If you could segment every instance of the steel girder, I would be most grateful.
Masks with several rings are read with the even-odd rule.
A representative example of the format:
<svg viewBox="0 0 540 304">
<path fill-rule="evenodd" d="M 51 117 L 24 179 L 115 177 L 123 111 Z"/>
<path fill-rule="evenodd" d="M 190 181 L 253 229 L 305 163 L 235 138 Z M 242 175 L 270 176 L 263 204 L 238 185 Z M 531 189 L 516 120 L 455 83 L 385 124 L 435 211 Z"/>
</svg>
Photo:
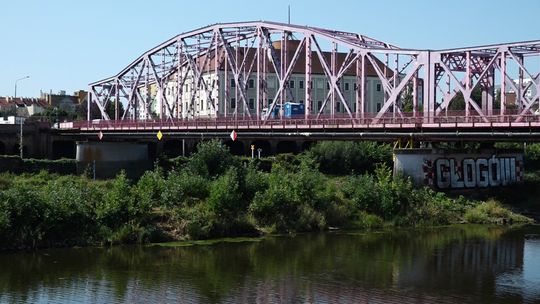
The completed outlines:
<svg viewBox="0 0 540 304">
<path fill-rule="evenodd" d="M 313 27 L 260 21 L 237 23 L 215 24 L 178 35 L 144 53 L 115 76 L 89 84 L 88 121 L 91 117 L 90 103 L 96 103 L 104 120 L 145 119 L 176 119 L 197 117 L 197 109 L 204 107 L 210 109 L 211 117 L 268 119 L 274 108 L 290 99 L 293 94 L 289 83 L 290 77 L 303 59 L 304 91 L 306 110 L 305 117 L 328 115 L 335 117 L 344 115 L 352 119 L 371 119 L 372 123 L 386 117 L 422 117 L 428 122 L 437 116 L 446 115 L 457 95 L 461 94 L 465 102 L 465 117 L 487 117 L 495 115 L 505 115 L 507 111 L 507 87 L 517 93 L 518 119 L 532 113 L 538 106 L 538 89 L 535 96 L 525 96 L 528 89 L 539 87 L 538 66 L 533 70 L 526 60 L 540 57 L 540 41 L 534 41 L 437 51 L 404 49 L 362 35 Z M 315 112 L 312 107 L 314 64 L 319 64 L 328 83 L 329 89 L 320 109 Z M 366 111 L 369 101 L 368 71 L 379 80 L 384 97 L 379 110 L 375 113 Z M 346 74 L 355 76 L 355 100 L 346 100 L 340 82 Z M 255 79 L 256 90 L 255 105 L 251 111 L 247 95 L 250 77 Z M 278 84 L 274 94 L 270 97 L 267 82 L 269 75 L 276 76 Z M 500 105 L 494 112 L 495 80 L 501 84 Z M 235 101 L 233 112 L 228 112 L 228 105 L 219 112 L 220 102 Z M 481 87 L 483 99 L 480 105 L 472 96 L 473 91 Z M 115 102 L 114 117 L 108 117 L 107 108 L 111 101 Z M 204 75 L 222 73 L 222 78 L 204 79 Z M 335 111 L 338 104 L 346 110 L 341 114 Z M 124 113 L 118 112 L 120 103 L 125 107 Z M 232 93 L 229 83 L 236 88 Z M 527 84 L 525 78 L 532 78 Z M 280 43 L 279 49 L 274 45 Z"/>
</svg>

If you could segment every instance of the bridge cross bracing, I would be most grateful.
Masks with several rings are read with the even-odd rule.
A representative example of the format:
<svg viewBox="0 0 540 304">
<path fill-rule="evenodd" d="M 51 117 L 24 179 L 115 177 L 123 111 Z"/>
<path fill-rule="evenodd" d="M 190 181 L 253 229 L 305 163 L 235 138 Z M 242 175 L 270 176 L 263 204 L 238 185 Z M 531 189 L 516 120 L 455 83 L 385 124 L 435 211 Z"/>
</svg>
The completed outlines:
<svg viewBox="0 0 540 304">
<path fill-rule="evenodd" d="M 230 126 L 231 122 L 254 126 L 277 125 L 290 126 L 293 121 L 273 114 L 284 109 L 285 102 L 303 103 L 306 107 L 301 117 L 295 117 L 295 124 L 319 125 L 326 120 L 338 121 L 343 125 L 371 127 L 410 124 L 429 126 L 489 126 L 493 125 L 526 127 L 539 122 L 540 41 L 531 41 L 441 50 L 427 50 L 405 49 L 359 34 L 312 27 L 261 21 L 236 23 L 215 24 L 178 35 L 144 53 L 115 76 L 89 84 L 88 126 L 95 117 L 110 126 L 142 125 L 157 121 L 173 126 L 201 125 Z M 99 118 L 92 115 L 91 104 L 98 106 Z"/>
</svg>

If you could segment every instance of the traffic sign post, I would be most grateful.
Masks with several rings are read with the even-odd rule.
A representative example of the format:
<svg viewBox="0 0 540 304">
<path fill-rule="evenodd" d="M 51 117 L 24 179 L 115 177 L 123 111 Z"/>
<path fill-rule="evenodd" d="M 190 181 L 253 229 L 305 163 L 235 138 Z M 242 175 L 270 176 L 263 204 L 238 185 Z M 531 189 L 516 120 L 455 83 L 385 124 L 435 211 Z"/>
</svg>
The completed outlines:
<svg viewBox="0 0 540 304">
<path fill-rule="evenodd" d="M 230 139 L 231 137 L 232 141 L 235 141 L 237 137 L 237 134 L 235 130 L 233 130 L 230 134 Z"/>
<path fill-rule="evenodd" d="M 253 160 L 254 157 L 255 145 L 251 145 L 251 150 L 252 154 L 251 152 L 252 156 L 251 154 Z"/>
</svg>

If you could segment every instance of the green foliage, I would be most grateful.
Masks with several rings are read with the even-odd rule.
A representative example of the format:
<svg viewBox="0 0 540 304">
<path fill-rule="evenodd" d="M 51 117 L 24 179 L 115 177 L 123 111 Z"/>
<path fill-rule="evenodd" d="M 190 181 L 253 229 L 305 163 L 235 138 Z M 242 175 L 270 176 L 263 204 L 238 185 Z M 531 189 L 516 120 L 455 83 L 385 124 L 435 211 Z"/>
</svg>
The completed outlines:
<svg viewBox="0 0 540 304">
<path fill-rule="evenodd" d="M 215 226 L 215 222 L 216 216 L 210 209 L 208 205 L 203 203 L 199 203 L 191 207 L 185 209 L 183 216 L 185 219 L 186 223 L 185 227 L 187 235 L 192 239 L 205 239 L 211 237 Z"/>
<path fill-rule="evenodd" d="M 529 168 L 533 168 L 537 169 L 540 168 L 540 144 L 535 143 L 533 144 L 527 144 L 525 147 L 525 151 L 524 155 L 525 161 L 525 165 Z"/>
<path fill-rule="evenodd" d="M 180 172 L 176 171 L 170 172 L 169 176 L 163 182 L 163 187 L 161 191 L 160 202 L 161 205 L 170 206 L 182 206 L 186 204 L 190 205 L 205 199 L 208 195 L 209 187 L 209 180 L 200 175 L 194 174 L 185 170 Z"/>
<path fill-rule="evenodd" d="M 235 168 L 230 168 L 225 174 L 219 177 L 212 183 L 207 203 L 210 209 L 220 217 L 231 219 L 246 209 L 247 205 L 242 199 L 241 187 L 239 179 L 238 170 Z"/>
<path fill-rule="evenodd" d="M 360 211 L 355 213 L 353 217 L 348 226 L 348 228 L 357 229 L 367 229 L 369 230 L 374 229 L 378 229 L 383 227 L 384 222 L 382 218 L 376 215 L 368 213 L 364 211 Z"/>
<path fill-rule="evenodd" d="M 529 222 L 527 218 L 519 216 L 493 202 L 481 204 L 461 198 L 453 199 L 442 193 L 426 188 L 415 188 L 409 179 L 393 175 L 388 163 L 390 155 L 388 146 L 369 143 L 321 143 L 308 153 L 297 155 L 290 154 L 278 156 L 273 160 L 270 172 L 260 169 L 258 160 L 240 160 L 234 157 L 217 140 L 200 144 L 198 152 L 188 159 L 183 158 L 169 170 L 157 166 L 153 171 L 146 172 L 136 183 L 132 183 L 123 173 L 108 181 L 94 181 L 82 176 L 60 176 L 43 171 L 35 174 L 0 173 L 0 248 L 34 248 L 42 246 L 136 243 L 158 240 L 200 239 L 228 236 L 256 235 L 260 232 L 287 232 L 314 231 L 337 228 L 356 229 L 377 229 L 386 224 L 414 226 L 419 225 L 437 225 L 467 221 L 477 223 L 498 222 L 501 218 L 516 222 Z M 534 157 L 535 147 L 531 145 L 529 157 Z M 331 176 L 324 173 L 350 174 L 346 176 Z"/>
<path fill-rule="evenodd" d="M 94 207 L 102 198 L 101 193 L 94 185 L 90 185 L 87 179 L 74 179 L 64 176 L 53 180 L 44 187 L 42 196 L 44 201 L 47 206 L 44 215 L 47 226 L 48 241 L 59 243 L 63 242 L 74 243 L 82 243 L 93 235 L 95 231 L 95 224 L 92 216 Z"/>
<path fill-rule="evenodd" d="M 72 159 L 47 160 L 41 159 L 23 159 L 21 160 L 19 156 L 0 155 L 0 172 L 9 172 L 18 174 L 31 173 L 37 173 L 44 171 L 51 173 L 64 174 L 75 174 L 77 170 L 76 165 L 76 161 Z"/>
<path fill-rule="evenodd" d="M 385 163 L 390 165 L 392 152 L 390 145 L 384 144 L 379 144 L 372 142 L 357 142 L 335 141 L 325 141 L 317 144 L 309 150 L 308 154 L 318 165 L 321 171 L 328 174 L 339 175 L 354 173 L 372 172 L 377 164 Z"/>
<path fill-rule="evenodd" d="M 2 210 L 1 221 L 0 227 L 4 226 L 0 233 L 0 242 L 12 248 L 27 247 L 36 248 L 44 237 L 46 222 L 45 216 L 48 207 L 44 202 L 37 190 L 33 188 L 29 189 L 16 183 L 13 187 L 0 193 L 0 210 Z"/>
<path fill-rule="evenodd" d="M 143 220 L 143 218 L 149 211 L 143 207 L 147 208 L 150 206 L 136 205 L 133 194 L 131 196 L 131 187 L 129 181 L 126 177 L 124 172 L 121 172 L 110 184 L 110 189 L 105 194 L 102 200 L 96 203 L 96 218 L 99 223 L 114 230 L 121 227 L 125 223 L 132 223 Z"/>
<path fill-rule="evenodd" d="M 211 141 L 201 142 L 197 147 L 197 152 L 190 159 L 187 164 L 187 168 L 193 172 L 204 177 L 215 177 L 222 174 L 231 166 L 236 165 L 235 160 L 227 147 L 218 140 L 209 140 Z"/>
<path fill-rule="evenodd" d="M 473 208 L 467 210 L 464 216 L 465 220 L 470 223 L 479 223 L 483 224 L 490 223 L 503 223 L 507 222 L 516 223 L 532 223 L 532 220 L 524 216 L 516 214 L 512 212 L 508 209 L 503 207 L 499 202 L 493 200 L 489 200 L 479 204 Z"/>
<path fill-rule="evenodd" d="M 133 192 L 138 203 L 148 208 L 159 205 L 162 194 L 167 188 L 165 186 L 165 180 L 163 171 L 160 167 L 156 167 L 156 169 L 152 171 L 148 171 L 144 173 L 142 177 L 138 180 L 137 184 L 133 188 Z"/>
</svg>

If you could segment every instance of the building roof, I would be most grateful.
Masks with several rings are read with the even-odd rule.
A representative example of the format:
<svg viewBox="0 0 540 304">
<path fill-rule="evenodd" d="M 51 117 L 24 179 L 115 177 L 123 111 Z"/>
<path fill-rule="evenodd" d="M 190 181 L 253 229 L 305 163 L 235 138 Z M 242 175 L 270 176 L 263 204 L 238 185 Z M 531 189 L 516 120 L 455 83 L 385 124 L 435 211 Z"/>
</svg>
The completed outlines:
<svg viewBox="0 0 540 304">
<path fill-rule="evenodd" d="M 255 62 L 252 68 L 252 73 L 257 72 L 256 57 L 256 48 L 249 47 L 243 48 L 239 47 L 237 52 L 232 49 L 233 57 L 238 58 L 237 63 L 239 66 L 244 62 L 246 71 L 250 69 L 251 62 Z M 216 63 L 215 56 L 215 51 L 202 55 L 194 60 L 199 69 L 205 72 L 211 72 L 215 70 Z M 305 53 L 305 46 L 300 49 L 300 54 L 293 68 L 292 74 L 304 74 L 306 66 Z M 312 51 L 311 57 L 312 59 L 311 74 L 317 74 L 324 75 L 325 73 L 317 52 Z M 300 43 L 300 40 L 289 40 L 287 43 L 287 50 L 286 54 L 288 62 L 290 63 Z M 374 77 L 378 75 L 371 62 L 366 59 L 366 75 Z M 346 58 L 347 54 L 342 52 L 338 52 L 336 58 L 336 68 L 339 70 Z M 225 49 L 218 50 L 218 70 L 223 71 L 225 68 L 222 62 L 225 55 Z M 352 76 L 356 76 L 356 66 L 353 62 L 343 75 Z M 281 41 L 276 41 L 272 44 L 276 51 L 276 55 L 280 60 Z M 322 52 L 323 57 L 326 61 L 330 69 L 331 63 L 332 52 Z M 271 61 L 267 58 L 267 62 L 266 73 L 276 73 Z M 380 69 L 384 74 L 385 68 L 385 64 L 375 57 L 376 63 Z M 386 67 L 386 77 L 392 77 L 393 73 L 392 68 Z"/>
<path fill-rule="evenodd" d="M 39 98 L 31 98 L 19 97 L 15 98 L 11 97 L 0 97 L 0 106 L 7 106 L 11 105 L 18 106 L 28 106 L 35 105 L 43 107 L 47 107 L 47 103 L 45 99 Z"/>
</svg>

